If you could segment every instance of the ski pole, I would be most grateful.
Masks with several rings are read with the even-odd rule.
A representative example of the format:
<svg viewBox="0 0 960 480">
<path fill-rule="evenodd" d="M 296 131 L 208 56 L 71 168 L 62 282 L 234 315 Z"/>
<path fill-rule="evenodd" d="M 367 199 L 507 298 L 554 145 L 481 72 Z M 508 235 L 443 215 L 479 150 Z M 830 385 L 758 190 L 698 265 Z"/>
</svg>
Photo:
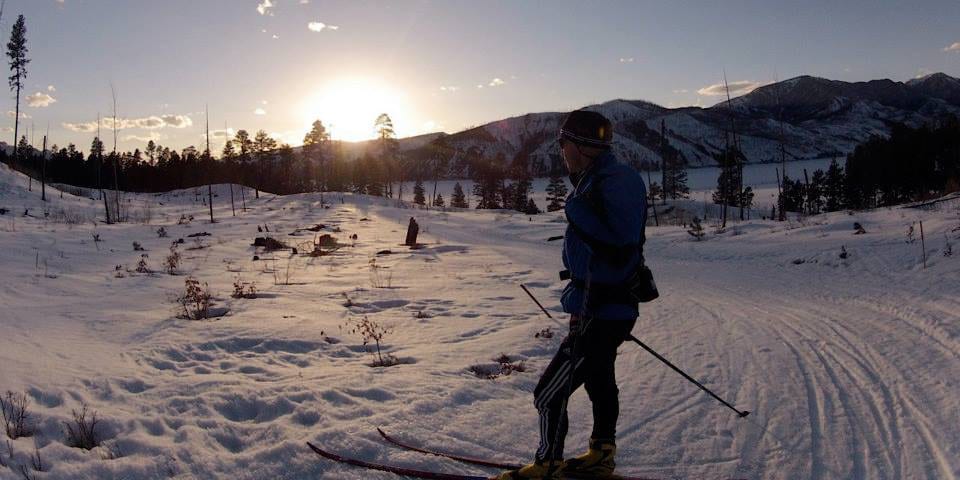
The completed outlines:
<svg viewBox="0 0 960 480">
<path fill-rule="evenodd" d="M 752 412 L 739 410 L 729 403 L 717 395 L 699 382 L 674 365 L 661 355 L 650 347 L 631 334 L 627 338 L 636 343 L 645 350 L 650 353 L 662 362 L 707 393 L 724 405 L 738 414 L 738 417 L 743 418 L 749 415 Z M 553 320 L 552 316 L 542 305 L 527 288 L 525 285 L 521 284 L 521 287 L 547 316 L 549 318 Z"/>
</svg>

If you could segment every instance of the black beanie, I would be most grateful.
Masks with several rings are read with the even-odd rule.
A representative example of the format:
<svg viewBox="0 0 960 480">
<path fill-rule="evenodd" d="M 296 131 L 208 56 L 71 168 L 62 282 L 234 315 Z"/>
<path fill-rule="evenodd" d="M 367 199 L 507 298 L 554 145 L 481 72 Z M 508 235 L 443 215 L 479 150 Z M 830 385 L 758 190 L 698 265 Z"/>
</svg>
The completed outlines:
<svg viewBox="0 0 960 480">
<path fill-rule="evenodd" d="M 560 138 L 569 140 L 579 145 L 604 149 L 610 148 L 613 136 L 613 128 L 610 121 L 600 113 L 586 110 L 577 110 L 569 113 L 562 122 L 560 130 Z"/>
</svg>

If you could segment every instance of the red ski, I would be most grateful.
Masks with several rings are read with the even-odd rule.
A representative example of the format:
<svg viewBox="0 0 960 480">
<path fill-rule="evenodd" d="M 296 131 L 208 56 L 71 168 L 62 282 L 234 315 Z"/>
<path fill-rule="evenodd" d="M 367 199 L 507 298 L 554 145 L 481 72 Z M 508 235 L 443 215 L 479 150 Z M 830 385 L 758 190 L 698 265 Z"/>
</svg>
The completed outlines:
<svg viewBox="0 0 960 480">
<path fill-rule="evenodd" d="M 379 433 L 385 441 L 395 446 L 408 450 L 450 459 L 464 463 L 504 470 L 513 470 L 522 467 L 518 464 L 502 463 L 482 459 L 467 457 L 445 452 L 418 447 L 401 441 L 394 438 L 385 433 L 381 428 L 377 428 Z M 657 480 L 646 477 L 630 477 L 618 475 L 612 475 L 614 476 L 602 477 L 606 480 Z M 598 480 L 597 476 L 580 476 L 566 475 L 563 477 L 572 480 Z"/>
<path fill-rule="evenodd" d="M 336 462 L 343 463 L 363 468 L 387 472 L 402 476 L 431 480 L 489 480 L 489 477 L 484 476 L 451 474 L 413 469 L 383 464 L 375 463 L 353 458 L 346 457 L 323 450 L 309 442 L 306 443 L 314 452 L 323 457 Z"/>
</svg>

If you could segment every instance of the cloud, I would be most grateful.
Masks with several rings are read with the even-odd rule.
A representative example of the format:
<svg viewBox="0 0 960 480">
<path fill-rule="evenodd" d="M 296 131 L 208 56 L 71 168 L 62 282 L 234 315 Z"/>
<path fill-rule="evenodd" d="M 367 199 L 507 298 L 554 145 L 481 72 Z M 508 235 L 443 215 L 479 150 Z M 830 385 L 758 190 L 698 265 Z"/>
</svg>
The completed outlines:
<svg viewBox="0 0 960 480">
<path fill-rule="evenodd" d="M 181 129 L 189 127 L 193 125 L 192 119 L 187 115 L 182 115 L 166 114 L 168 115 L 153 116 L 131 119 L 118 118 L 115 125 L 113 117 L 108 117 L 101 120 L 101 128 L 105 130 L 113 130 L 116 124 L 116 130 L 133 129 L 141 129 L 152 130 L 164 128 L 172 128 Z M 89 133 L 97 130 L 97 121 L 74 123 L 67 122 L 62 124 L 63 127 L 74 132 L 82 132 Z"/>
<path fill-rule="evenodd" d="M 257 108 L 256 110 L 255 108 L 254 114 L 259 116 L 263 116 L 267 114 L 266 110 L 262 108 Z"/>
<path fill-rule="evenodd" d="M 740 80 L 742 81 L 729 82 L 729 91 L 731 96 L 734 96 L 746 94 L 763 85 L 763 83 L 754 81 Z M 707 86 L 702 88 L 697 91 L 698 94 L 708 96 L 722 96 L 727 94 L 726 86 L 722 83 Z"/>
<path fill-rule="evenodd" d="M 56 92 L 56 88 L 52 85 L 49 85 L 47 88 L 48 91 L 52 93 L 52 92 Z"/>
<path fill-rule="evenodd" d="M 488 85 L 491 87 L 496 87 L 501 86 L 506 84 L 507 83 L 503 80 L 499 78 L 493 78 Z"/>
<path fill-rule="evenodd" d="M 948 46 L 943 49 L 944 52 L 960 52 L 960 42 L 956 42 Z"/>
<path fill-rule="evenodd" d="M 125 142 L 135 141 L 142 143 L 147 143 L 151 141 L 157 142 L 163 140 L 167 138 L 167 136 L 160 134 L 156 132 L 150 132 L 149 134 L 144 136 L 131 134 L 131 135 L 122 136 L 121 140 Z"/>
<path fill-rule="evenodd" d="M 35 108 L 44 108 L 49 106 L 57 101 L 55 98 L 46 93 L 40 92 L 27 96 L 26 98 L 29 106 Z"/>
<path fill-rule="evenodd" d="M 633 63 L 634 61 L 634 57 L 621 57 L 619 60 L 620 63 Z"/>
<path fill-rule="evenodd" d="M 272 0 L 263 0 L 257 7 L 257 11 L 262 15 L 266 15 L 273 16 L 273 12 L 270 10 L 275 7 L 275 6 Z"/>
<path fill-rule="evenodd" d="M 23 112 L 20 112 L 20 118 L 23 119 L 30 119 L 33 117 L 28 114 Z M 16 112 L 12 110 L 7 112 L 7 116 L 11 118 L 15 118 L 17 114 L 16 113 Z"/>
<path fill-rule="evenodd" d="M 673 92 L 675 94 L 684 94 L 689 92 L 689 90 L 687 89 L 674 89 Z"/>
<path fill-rule="evenodd" d="M 452 93 L 457 91 L 461 88 L 458 86 L 441 86 L 438 88 L 442 91 L 446 92 L 450 92 Z"/>
<path fill-rule="evenodd" d="M 234 136 L 235 132 L 234 128 L 229 128 L 225 130 L 222 129 L 218 130 L 211 130 L 210 135 L 211 139 L 222 138 L 228 138 Z M 201 134 L 201 138 L 206 139 L 206 133 Z"/>
<path fill-rule="evenodd" d="M 919 79 L 935 73 L 935 72 L 929 69 L 925 68 L 919 68 L 917 75 L 913 78 L 918 79 Z"/>
<path fill-rule="evenodd" d="M 310 0 L 299 0 L 299 4 L 304 5 L 309 4 L 310 2 Z"/>
<path fill-rule="evenodd" d="M 308 29 L 314 32 L 320 32 L 324 30 L 331 30 L 335 31 L 339 29 L 339 26 L 324 24 L 325 23 L 314 21 L 316 22 L 308 22 Z"/>
<path fill-rule="evenodd" d="M 62 126 L 66 129 L 74 132 L 87 133 L 93 132 L 97 130 L 97 122 L 75 123 L 63 122 Z"/>
</svg>

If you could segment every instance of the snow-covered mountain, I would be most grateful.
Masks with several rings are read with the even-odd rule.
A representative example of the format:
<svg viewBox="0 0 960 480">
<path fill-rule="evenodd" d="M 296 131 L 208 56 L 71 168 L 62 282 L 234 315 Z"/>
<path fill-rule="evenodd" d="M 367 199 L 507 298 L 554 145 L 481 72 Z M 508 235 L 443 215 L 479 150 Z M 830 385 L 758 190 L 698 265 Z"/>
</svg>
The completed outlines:
<svg viewBox="0 0 960 480">
<path fill-rule="evenodd" d="M 755 163 L 779 161 L 780 139 L 782 134 L 788 161 L 843 156 L 872 136 L 888 134 L 892 121 L 918 126 L 947 114 L 960 114 L 960 81 L 941 72 L 906 82 L 879 80 L 852 83 L 808 76 L 802 76 L 761 87 L 746 95 L 708 108 L 690 107 L 670 109 L 643 101 L 619 99 L 587 107 L 606 115 L 616 124 L 615 151 L 619 158 L 631 162 L 660 164 L 664 144 L 669 152 L 677 152 L 687 165 L 694 167 L 715 165 L 714 156 L 724 145 L 732 124 L 738 135 L 748 160 Z M 491 159 L 503 154 L 508 162 L 525 154 L 536 173 L 543 173 L 558 162 L 555 138 L 563 112 L 546 112 L 507 118 L 447 136 L 446 143 L 457 149 L 460 161 L 472 151 Z M 429 158 L 429 142 L 410 142 L 406 149 L 413 158 Z M 661 136 L 661 124 L 666 135 Z"/>
</svg>

